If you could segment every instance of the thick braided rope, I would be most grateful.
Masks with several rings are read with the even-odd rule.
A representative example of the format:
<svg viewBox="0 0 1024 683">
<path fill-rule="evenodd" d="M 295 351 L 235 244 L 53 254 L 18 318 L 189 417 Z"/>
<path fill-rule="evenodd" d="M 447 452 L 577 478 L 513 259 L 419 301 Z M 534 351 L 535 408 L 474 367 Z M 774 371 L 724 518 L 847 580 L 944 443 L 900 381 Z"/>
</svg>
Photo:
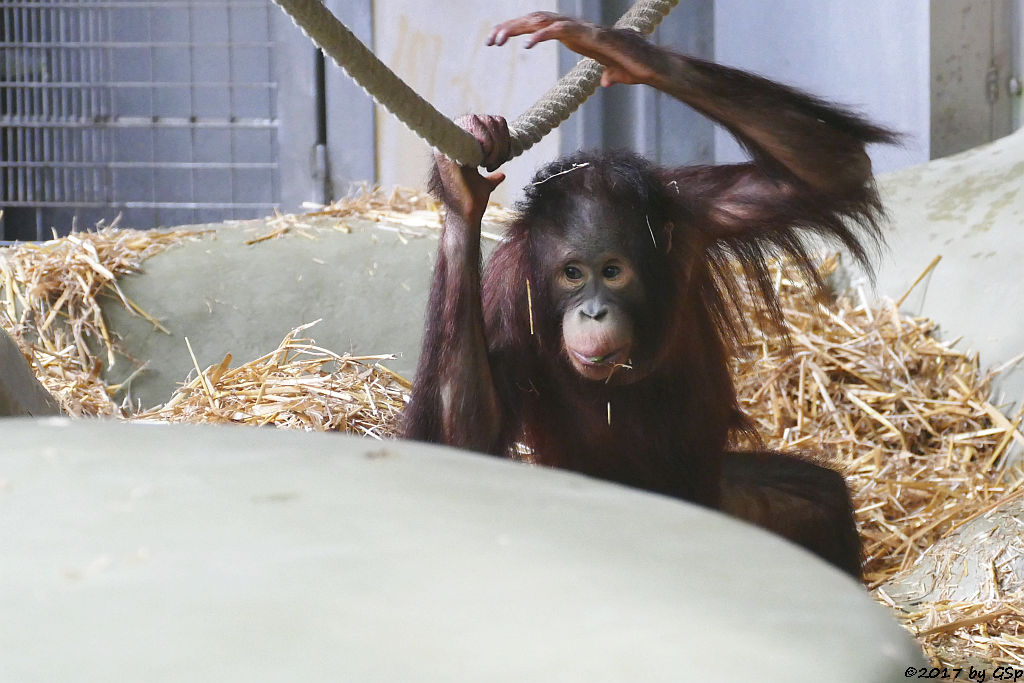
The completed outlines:
<svg viewBox="0 0 1024 683">
<path fill-rule="evenodd" d="M 594 93 L 599 85 L 604 67 L 592 59 L 583 58 L 529 109 L 510 123 L 513 156 L 517 156 L 534 145 L 573 113 L 587 99 Z M 633 29 L 646 35 L 651 33 L 668 13 L 678 4 L 678 0 L 640 0 L 616 22 L 615 27 Z"/>
<path fill-rule="evenodd" d="M 346 27 L 326 8 L 321 0 L 274 0 L 312 41 L 342 68 L 379 103 L 434 148 L 461 164 L 478 166 L 482 160 L 482 152 L 476 139 L 423 99 L 385 65 Z M 578 108 L 598 88 L 602 67 L 591 59 L 583 59 L 530 109 L 511 124 L 513 156 L 517 156 L 537 142 Z M 640 0 L 615 26 L 622 28 L 631 28 L 646 34 L 652 31 L 679 0 Z"/>
</svg>

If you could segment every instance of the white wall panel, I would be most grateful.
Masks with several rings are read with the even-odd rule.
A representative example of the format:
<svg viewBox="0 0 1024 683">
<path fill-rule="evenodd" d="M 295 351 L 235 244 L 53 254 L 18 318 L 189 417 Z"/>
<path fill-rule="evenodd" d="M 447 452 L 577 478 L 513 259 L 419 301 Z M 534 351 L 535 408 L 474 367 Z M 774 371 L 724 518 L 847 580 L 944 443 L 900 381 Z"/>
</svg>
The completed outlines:
<svg viewBox="0 0 1024 683">
<path fill-rule="evenodd" d="M 504 48 L 488 47 L 484 43 L 492 26 L 505 19 L 533 10 L 557 10 L 557 0 L 540 0 L 525 8 L 522 2 L 499 0 L 483 3 L 476 0 L 413 3 L 406 0 L 376 0 L 374 7 L 375 53 L 412 87 L 441 111 L 453 118 L 468 113 L 500 114 L 511 120 L 532 105 L 558 78 L 558 54 L 554 44 L 540 45 L 529 51 L 522 49 L 523 39 L 514 40 Z M 378 180 L 383 185 L 423 186 L 430 164 L 429 147 L 381 107 L 377 108 L 377 146 Z M 508 204 L 533 175 L 535 168 L 557 157 L 559 149 L 557 129 L 528 152 L 506 166 L 508 180 L 495 194 L 496 200 Z"/>
</svg>

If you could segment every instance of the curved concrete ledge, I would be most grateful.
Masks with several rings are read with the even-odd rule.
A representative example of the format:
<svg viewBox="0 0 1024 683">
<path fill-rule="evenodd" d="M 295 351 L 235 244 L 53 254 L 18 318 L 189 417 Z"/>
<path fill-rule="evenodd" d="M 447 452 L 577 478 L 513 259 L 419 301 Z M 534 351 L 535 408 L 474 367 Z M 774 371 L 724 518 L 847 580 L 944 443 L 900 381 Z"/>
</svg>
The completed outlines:
<svg viewBox="0 0 1024 683">
<path fill-rule="evenodd" d="M 1024 328 L 1019 324 L 1024 314 L 1024 282 L 1019 274 L 1024 252 L 1024 129 L 996 141 L 960 154 L 882 176 L 878 183 L 893 223 L 888 248 L 879 268 L 877 291 L 894 299 L 900 297 L 938 254 L 944 258 L 906 300 L 905 311 L 929 317 L 940 323 L 942 336 L 947 339 L 964 338 L 959 347 L 980 351 L 983 367 L 995 367 L 1024 354 Z M 996 388 L 1010 401 L 1024 400 L 1024 368 L 1020 367 L 997 378 Z"/>
<path fill-rule="evenodd" d="M 264 220 L 216 225 L 210 233 L 153 256 L 145 262 L 143 273 L 122 278 L 120 285 L 127 296 L 168 327 L 170 336 L 156 331 L 149 322 L 126 311 L 118 301 L 103 306 L 110 325 L 132 357 L 148 363 L 146 370 L 132 382 L 132 398 L 147 408 L 164 403 L 194 367 L 183 339 L 188 337 L 202 368 L 219 362 L 227 352 L 242 362 L 272 351 L 291 329 L 322 318 L 322 322 L 308 332 L 319 344 L 339 353 L 372 354 L 398 353 L 399 358 L 388 363 L 391 369 L 411 377 L 415 369 L 436 239 L 398 236 L 362 219 L 345 219 L 351 234 L 337 230 L 338 219 L 312 219 L 303 231 L 248 245 L 247 241 L 273 232 Z M 135 371 L 132 363 L 120 358 L 115 367 L 106 369 L 108 383 L 120 383 Z"/>
<path fill-rule="evenodd" d="M 60 414 L 60 409 L 56 401 L 34 375 L 29 364 L 14 341 L 10 337 L 4 329 L 0 327 L 0 417 L 13 416 L 50 416 Z"/>
<path fill-rule="evenodd" d="M 5 680 L 30 681 L 426 681 L 898 681 L 921 657 L 913 641 L 855 582 L 778 538 L 698 507 L 569 474 L 418 444 L 246 428 L 136 425 L 55 419 L 4 421 L 5 456 L 0 462 L 0 536 L 4 547 L 0 573 L 0 649 Z"/>
<path fill-rule="evenodd" d="M 913 565 L 882 585 L 888 596 L 909 612 L 916 611 L 923 605 L 940 601 L 973 603 L 1020 592 L 1024 587 L 1024 556 L 1020 548 L 1020 527 L 1024 514 L 1024 499 L 1015 498 L 959 527 L 927 549 Z"/>
</svg>

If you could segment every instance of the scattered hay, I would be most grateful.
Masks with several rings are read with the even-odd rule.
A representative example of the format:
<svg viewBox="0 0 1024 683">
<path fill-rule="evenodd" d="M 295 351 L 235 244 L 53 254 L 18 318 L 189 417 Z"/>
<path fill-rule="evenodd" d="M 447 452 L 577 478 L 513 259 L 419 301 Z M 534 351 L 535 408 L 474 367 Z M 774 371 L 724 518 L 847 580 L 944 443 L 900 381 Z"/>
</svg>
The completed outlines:
<svg viewBox="0 0 1024 683">
<path fill-rule="evenodd" d="M 309 212 L 300 214 L 276 214 L 265 222 L 268 229 L 246 243 L 253 244 L 276 238 L 288 234 L 298 234 L 310 237 L 311 222 L 317 219 L 328 218 L 338 219 L 334 229 L 351 233 L 351 228 L 343 219 L 350 217 L 376 222 L 379 229 L 396 233 L 402 241 L 409 238 L 435 237 L 441 226 L 441 208 L 429 194 L 416 190 L 398 187 L 388 190 L 380 187 L 364 185 L 350 197 L 325 205 L 307 203 L 303 205 Z M 484 223 L 505 224 L 512 219 L 515 213 L 496 204 L 490 203 L 484 217 Z M 482 230 L 481 237 L 500 242 L 500 235 Z"/>
<path fill-rule="evenodd" d="M 1010 665 L 1020 667 L 1024 662 L 1024 591 L 973 601 L 936 601 L 927 603 L 915 611 L 905 611 L 886 597 L 884 592 L 876 591 L 875 597 L 884 604 L 888 605 L 903 624 L 917 639 L 927 656 L 939 666 L 960 667 L 969 664 L 985 667 Z"/>
<path fill-rule="evenodd" d="M 98 300 L 101 295 L 117 299 L 123 305 L 163 329 L 159 322 L 152 319 L 121 291 L 116 278 L 139 271 L 144 260 L 183 240 L 196 238 L 202 232 L 188 229 L 143 231 L 118 228 L 115 220 L 113 225 L 40 243 L 26 243 L 0 250 L 0 322 L 22 349 L 39 380 L 58 400 L 62 409 L 69 415 L 113 415 L 118 411 L 111 398 L 117 387 L 106 387 L 99 378 L 103 365 L 95 350 L 101 350 L 109 366 L 115 363 L 116 340 L 109 334 Z"/>
<path fill-rule="evenodd" d="M 394 436 L 398 417 L 409 395 L 411 384 L 399 375 L 379 365 L 379 361 L 391 359 L 395 356 L 341 356 L 315 345 L 312 339 L 297 338 L 298 334 L 314 324 L 310 323 L 290 332 L 275 351 L 231 369 L 229 353 L 219 365 L 206 368 L 177 391 L 166 405 L 132 417 L 134 421 L 232 423 L 260 426 L 268 425 L 314 431 L 346 431 L 379 439 Z"/>
<path fill-rule="evenodd" d="M 988 504 L 1015 489 L 1022 481 L 1003 468 L 1010 442 L 1024 443 L 1019 430 L 1020 414 L 1012 422 L 987 400 L 991 377 L 979 371 L 978 358 L 930 336 L 935 324 L 930 320 L 899 315 L 892 304 L 876 310 L 843 297 L 827 304 L 816 300 L 803 283 L 791 281 L 775 271 L 793 348 L 779 335 L 757 330 L 748 345 L 749 353 L 733 364 L 742 406 L 755 421 L 770 446 L 782 450 L 802 450 L 830 454 L 846 473 L 854 494 L 865 548 L 865 577 L 874 586 L 910 564 L 950 527 L 980 505 Z M 835 257 L 822 264 L 825 276 L 836 268 Z"/>
<path fill-rule="evenodd" d="M 176 244 L 215 232 L 209 229 L 137 230 L 119 228 L 117 219 L 110 225 L 39 243 L 27 242 L 0 249 L 0 323 L 18 344 L 43 385 L 55 396 L 64 412 L 72 416 L 113 416 L 122 412 L 112 398 L 123 385 L 108 386 L 100 379 L 103 369 L 114 365 L 117 354 L 125 355 L 107 329 L 99 301 L 100 297 L 112 298 L 165 333 L 165 327 L 123 294 L 117 282 L 118 277 L 141 271 L 141 264 L 148 258 Z M 423 233 L 404 231 L 409 236 L 435 235 L 440 226 L 436 204 L 427 194 L 401 188 L 390 191 L 367 187 L 354 196 L 308 214 L 278 214 L 265 221 L 271 232 L 248 242 L 252 244 L 293 232 L 315 239 L 311 218 L 338 217 L 335 229 L 351 231 L 342 219 L 354 215 L 379 222 L 426 229 Z M 508 212 L 496 206 L 489 210 L 488 219 L 502 220 Z"/>
<path fill-rule="evenodd" d="M 899 315 L 893 303 L 875 309 L 844 296 L 832 302 L 819 302 L 802 283 L 791 281 L 776 269 L 776 283 L 788 323 L 790 348 L 782 336 L 753 329 L 747 354 L 733 364 L 742 407 L 754 419 L 770 448 L 828 454 L 845 474 L 853 495 L 865 554 L 865 580 L 881 602 L 896 607 L 877 587 L 917 560 L 928 547 L 986 509 L 993 508 L 1019 490 L 1024 481 L 1018 468 L 1008 467 L 1007 457 L 1011 444 L 1024 442 L 1019 429 L 1023 412 L 1010 419 L 988 401 L 991 375 L 980 373 L 978 359 L 932 337 L 933 321 Z M 1024 662 L 1024 642 L 1019 633 L 1021 614 L 1010 598 L 934 605 L 923 613 L 896 613 L 933 656 L 941 652 L 943 661 L 954 666 L 972 657 L 993 661 Z M 826 277 L 837 267 L 834 257 L 822 265 Z"/>
<path fill-rule="evenodd" d="M 914 613 L 902 612 L 879 586 L 914 562 L 927 548 L 981 512 L 1022 491 L 1020 473 L 1006 465 L 1011 447 L 1024 442 L 1019 428 L 1024 411 L 1010 419 L 987 399 L 991 377 L 979 371 L 978 359 L 930 336 L 935 325 L 926 319 L 900 316 L 892 304 L 877 309 L 847 298 L 822 303 L 778 269 L 775 280 L 789 324 L 790 347 L 780 335 L 755 329 L 734 369 L 742 404 L 762 431 L 769 447 L 832 454 L 838 469 L 844 470 L 854 495 L 866 555 L 865 578 L 879 600 L 890 605 L 933 657 L 954 666 L 968 661 L 1024 663 L 1021 598 L 1016 594 L 981 596 L 975 601 L 937 601 Z M 119 413 L 110 399 L 117 387 L 104 387 L 99 378 L 103 360 L 90 350 L 96 348 L 112 363 L 117 344 L 106 328 L 96 297 L 102 294 L 145 316 L 117 287 L 116 277 L 139 270 L 145 258 L 197 233 L 188 231 L 142 232 L 107 228 L 52 241 L 0 250 L 0 322 L 24 350 L 39 378 L 72 415 L 107 415 Z M 299 337 L 304 327 L 291 332 L 274 352 L 231 369 L 231 356 L 190 378 L 165 406 L 129 419 L 278 425 L 287 428 L 347 430 L 379 438 L 393 435 L 410 384 L 378 364 L 387 357 L 342 357 Z M 254 243 L 307 229 L 316 217 L 335 217 L 341 231 L 348 216 L 386 222 L 379 227 L 413 237 L 435 234 L 439 223 L 436 205 L 424 195 L 406 190 L 389 193 L 376 189 L 304 215 L 273 216 Z M 493 211 L 487 217 L 501 223 L 509 212 Z M 822 266 L 827 275 L 837 264 L 831 259 Z"/>
<path fill-rule="evenodd" d="M 969 519 L 958 522 L 912 566 L 876 590 L 876 596 L 891 606 L 918 636 L 931 656 L 940 661 L 963 663 L 966 658 L 984 653 L 988 664 L 1020 666 L 1024 661 L 1021 650 L 1024 640 L 1024 538 L 1021 534 L 1024 517 L 1024 489 L 1019 489 L 997 506 L 982 507 Z"/>
</svg>

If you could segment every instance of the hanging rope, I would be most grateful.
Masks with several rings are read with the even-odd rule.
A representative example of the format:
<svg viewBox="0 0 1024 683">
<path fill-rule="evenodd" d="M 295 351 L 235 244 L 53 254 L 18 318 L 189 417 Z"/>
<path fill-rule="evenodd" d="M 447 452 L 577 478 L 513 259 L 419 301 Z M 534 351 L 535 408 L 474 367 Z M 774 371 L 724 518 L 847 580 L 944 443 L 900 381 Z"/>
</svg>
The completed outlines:
<svg viewBox="0 0 1024 683">
<path fill-rule="evenodd" d="M 307 36 L 342 68 L 379 103 L 434 148 L 462 164 L 477 166 L 483 160 L 478 141 L 421 97 L 385 65 L 345 26 L 326 8 L 321 0 L 274 0 Z M 513 156 L 517 156 L 532 146 L 574 112 L 598 88 L 603 67 L 592 59 L 584 58 L 528 110 L 510 124 Z M 679 0 L 640 0 L 616 23 L 616 27 L 633 29 L 645 34 L 650 34 Z"/>
</svg>

